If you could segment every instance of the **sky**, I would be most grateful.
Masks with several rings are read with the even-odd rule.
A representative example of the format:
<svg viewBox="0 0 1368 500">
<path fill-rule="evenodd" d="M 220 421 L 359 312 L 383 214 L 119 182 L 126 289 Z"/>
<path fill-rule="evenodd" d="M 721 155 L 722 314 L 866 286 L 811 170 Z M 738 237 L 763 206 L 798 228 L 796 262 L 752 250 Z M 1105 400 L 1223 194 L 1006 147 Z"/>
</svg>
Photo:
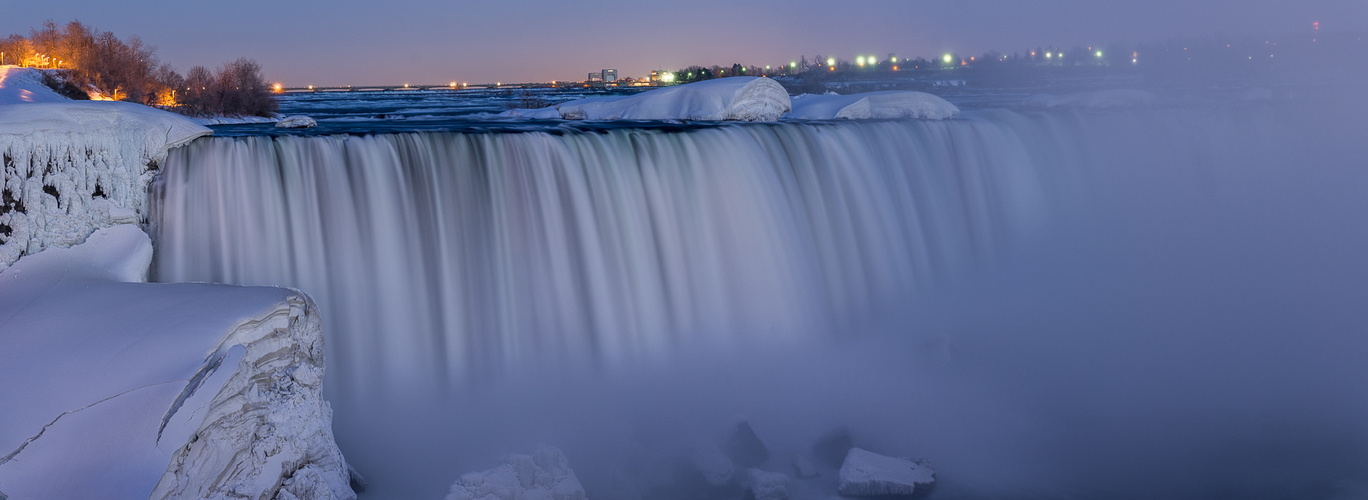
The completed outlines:
<svg viewBox="0 0 1368 500">
<path fill-rule="evenodd" d="M 588 72 L 615 67 L 621 76 L 644 76 L 654 69 L 677 69 L 694 64 L 782 64 L 802 56 L 823 55 L 851 59 L 858 55 L 934 56 L 941 53 L 979 54 L 992 50 L 1010 52 L 1035 47 L 1157 42 L 1177 37 L 1261 37 L 1308 31 L 1315 20 L 1325 32 L 1364 31 L 1368 26 L 1368 3 L 1363 0 L 1206 0 L 1087 1 L 917 0 L 694 0 L 688 1 L 608 0 L 513 0 L 501 1 L 415 0 L 399 3 L 353 0 L 241 0 L 228 2 L 152 0 L 130 4 L 105 0 L 65 0 L 7 4 L 0 19 L 0 36 L 26 33 L 50 19 L 60 24 L 74 19 L 125 38 L 136 35 L 157 48 L 159 57 L 183 73 L 196 64 L 212 68 L 241 56 L 259 61 L 267 79 L 290 86 L 366 84 L 439 84 L 454 81 L 475 83 L 583 80 Z"/>
</svg>

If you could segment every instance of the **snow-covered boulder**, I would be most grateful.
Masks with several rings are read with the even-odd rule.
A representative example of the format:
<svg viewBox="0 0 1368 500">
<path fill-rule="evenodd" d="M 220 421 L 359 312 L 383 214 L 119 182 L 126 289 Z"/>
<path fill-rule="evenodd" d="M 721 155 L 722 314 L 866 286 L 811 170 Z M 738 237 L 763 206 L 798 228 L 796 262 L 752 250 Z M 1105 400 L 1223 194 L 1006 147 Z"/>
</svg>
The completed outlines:
<svg viewBox="0 0 1368 500">
<path fill-rule="evenodd" d="M 164 159 L 169 149 L 211 133 L 209 129 L 179 115 L 132 103 L 109 101 L 69 101 L 41 85 L 41 75 L 35 70 L 3 66 L 0 70 L 0 154 L 7 159 L 0 166 L 0 271 L 23 256 L 51 247 L 67 247 L 80 243 L 95 229 L 146 218 L 146 191 L 154 173 L 152 168 Z"/>
<path fill-rule="evenodd" d="M 275 126 L 278 128 L 310 128 L 318 125 L 316 120 L 306 115 L 293 115 L 284 118 L 278 121 Z"/>
<path fill-rule="evenodd" d="M 928 462 L 884 456 L 858 448 L 851 448 L 839 472 L 838 491 L 841 495 L 861 497 L 872 496 L 905 496 L 926 493 L 935 483 L 934 471 Z"/>
<path fill-rule="evenodd" d="M 1111 89 L 1107 90 L 1090 91 L 1060 95 L 1038 94 L 1031 96 L 1024 101 L 1025 106 L 1052 108 L 1057 107 L 1102 108 L 1144 106 L 1151 105 L 1158 101 L 1157 96 L 1151 92 L 1135 89 Z"/>
<path fill-rule="evenodd" d="M 735 423 L 725 434 L 719 446 L 720 450 L 725 454 L 736 467 L 743 468 L 750 468 L 768 460 L 770 454 L 765 444 L 760 440 L 747 420 L 743 418 Z"/>
<path fill-rule="evenodd" d="M 447 500 L 584 500 L 587 495 L 564 455 L 558 448 L 542 445 L 529 454 L 511 454 L 505 457 L 499 466 L 485 471 L 468 473 L 461 476 L 451 487 Z"/>
<path fill-rule="evenodd" d="M 729 77 L 657 89 L 629 96 L 594 97 L 566 102 L 556 106 L 561 118 L 576 120 L 631 120 L 774 121 L 790 109 L 790 97 L 781 85 L 772 79 L 761 77 Z"/>
<path fill-rule="evenodd" d="M 789 496 L 788 487 L 789 477 L 781 473 L 764 471 L 756 468 L 752 468 L 747 470 L 749 489 L 755 500 L 787 500 Z"/>
<path fill-rule="evenodd" d="M 0 273 L 0 381 L 0 479 L 0 495 L 12 498 L 353 498 L 343 458 L 332 437 L 330 406 L 322 399 L 323 341 L 318 310 L 306 295 L 290 289 L 199 284 L 142 284 L 153 252 L 149 238 L 133 225 L 122 225 L 96 231 L 82 244 L 27 256 Z"/>
<path fill-rule="evenodd" d="M 828 94 L 823 95 L 805 94 L 792 98 L 792 109 L 786 116 L 787 118 L 808 120 L 829 119 L 894 119 L 901 118 L 924 119 L 946 119 L 957 115 L 960 111 L 956 106 L 942 98 L 928 93 L 912 91 L 881 91 L 846 95 Z"/>
</svg>

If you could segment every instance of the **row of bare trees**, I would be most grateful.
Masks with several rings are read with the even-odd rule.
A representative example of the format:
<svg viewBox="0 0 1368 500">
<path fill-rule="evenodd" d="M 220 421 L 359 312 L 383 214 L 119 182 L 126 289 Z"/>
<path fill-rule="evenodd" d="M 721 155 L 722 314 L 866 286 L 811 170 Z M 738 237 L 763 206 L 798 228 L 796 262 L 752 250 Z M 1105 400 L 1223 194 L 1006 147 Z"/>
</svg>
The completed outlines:
<svg viewBox="0 0 1368 500">
<path fill-rule="evenodd" d="M 97 93 L 106 98 L 136 102 L 161 107 L 190 115 L 268 116 L 276 111 L 276 104 L 260 71 L 260 66 L 246 57 L 223 65 L 216 72 L 197 65 L 183 77 L 169 65 L 160 63 L 155 55 L 155 48 L 145 44 L 136 36 L 121 40 L 109 31 L 101 32 L 75 20 L 61 27 L 49 20 L 42 28 L 32 30 L 28 37 L 13 35 L 0 39 L 0 63 L 53 69 L 59 71 L 68 83 L 89 93 Z"/>
</svg>

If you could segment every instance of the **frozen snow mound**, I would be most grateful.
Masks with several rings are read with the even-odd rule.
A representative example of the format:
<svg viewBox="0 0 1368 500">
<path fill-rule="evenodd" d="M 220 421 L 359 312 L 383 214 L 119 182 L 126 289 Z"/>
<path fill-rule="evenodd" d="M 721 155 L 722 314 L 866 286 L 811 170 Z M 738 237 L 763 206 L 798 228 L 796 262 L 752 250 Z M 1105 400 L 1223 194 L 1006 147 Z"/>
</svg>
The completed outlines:
<svg viewBox="0 0 1368 500">
<path fill-rule="evenodd" d="M 1112 89 L 1106 90 L 1092 91 L 1061 95 L 1038 94 L 1031 96 L 1024 101 L 1024 105 L 1034 107 L 1046 107 L 1105 108 L 1147 106 L 1152 105 L 1158 101 L 1157 96 L 1151 92 L 1135 89 Z"/>
<path fill-rule="evenodd" d="M 484 471 L 464 474 L 451 487 L 447 500 L 585 500 L 585 492 L 563 453 L 557 448 L 543 445 L 538 447 L 530 454 L 511 454 L 505 457 L 500 466 Z"/>
<path fill-rule="evenodd" d="M 575 120 L 687 120 L 710 121 L 775 121 L 791 108 L 790 97 L 780 84 L 771 79 L 762 77 L 728 77 L 657 89 L 629 96 L 595 97 L 566 102 L 556 106 L 561 118 Z"/>
<path fill-rule="evenodd" d="M 839 472 L 838 491 L 841 495 L 861 497 L 874 496 L 904 496 L 926 493 L 935 483 L 934 471 L 928 462 L 883 456 L 860 448 L 851 448 Z"/>
<path fill-rule="evenodd" d="M 142 284 L 153 251 L 149 237 L 133 225 L 122 225 L 94 232 L 84 244 L 29 255 L 0 273 L 0 317 L 7 318 L 0 332 L 0 380 L 19 382 L 0 385 L 0 498 L 351 498 L 346 465 L 332 437 L 330 408 L 322 398 L 323 342 L 318 311 L 306 294 L 287 289 L 199 284 Z"/>
<path fill-rule="evenodd" d="M 317 126 L 317 121 L 309 116 L 301 115 L 293 115 L 284 118 L 277 122 L 275 126 L 278 128 L 309 128 Z"/>
<path fill-rule="evenodd" d="M 805 94 L 793 98 L 791 110 L 785 118 L 805 120 L 853 119 L 901 119 L 906 118 L 936 120 L 951 118 L 961 112 L 956 106 L 942 98 L 928 93 L 913 91 L 881 91 L 844 95 L 829 94 L 825 95 Z"/>
<path fill-rule="evenodd" d="M 37 71 L 10 67 L 0 68 L 0 154 L 7 158 L 0 167 L 0 271 L 24 256 L 51 247 L 68 247 L 82 242 L 94 229 L 143 220 L 146 215 L 146 194 L 155 165 L 163 161 L 169 149 L 211 133 L 209 129 L 179 115 L 132 103 L 109 101 L 70 101 L 62 98 L 15 100 L 10 97 L 39 95 L 47 89 L 35 80 Z"/>
<path fill-rule="evenodd" d="M 502 112 L 497 116 L 534 119 L 561 119 L 560 111 L 554 107 L 527 109 L 520 108 L 512 109 Z"/>
</svg>

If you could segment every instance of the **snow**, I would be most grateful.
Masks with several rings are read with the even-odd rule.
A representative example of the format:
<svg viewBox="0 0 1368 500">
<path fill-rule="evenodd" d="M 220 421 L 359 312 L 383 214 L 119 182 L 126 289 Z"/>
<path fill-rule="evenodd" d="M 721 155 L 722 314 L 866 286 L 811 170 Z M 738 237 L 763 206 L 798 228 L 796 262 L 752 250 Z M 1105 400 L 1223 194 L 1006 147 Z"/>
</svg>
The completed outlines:
<svg viewBox="0 0 1368 500">
<path fill-rule="evenodd" d="M 755 500 L 785 500 L 789 498 L 788 485 L 789 477 L 785 474 L 760 470 L 761 469 L 752 468 L 747 470 L 751 494 Z"/>
<path fill-rule="evenodd" d="M 845 95 L 828 94 L 824 95 L 806 94 L 794 97 L 792 101 L 792 110 L 784 117 L 793 119 L 812 120 L 843 119 L 891 119 L 902 118 L 925 119 L 946 119 L 959 114 L 960 110 L 954 105 L 944 99 L 928 93 L 912 91 L 880 91 Z"/>
<path fill-rule="evenodd" d="M 703 81 L 657 89 L 629 96 L 595 97 L 566 102 L 556 106 L 561 118 L 576 120 L 627 120 L 774 121 L 790 109 L 790 99 L 783 87 L 772 79 L 761 77 L 731 77 Z"/>
<path fill-rule="evenodd" d="M 0 495 L 12 498 L 128 498 L 242 495 L 265 499 L 286 492 L 301 498 L 350 498 L 346 466 L 332 438 L 328 405 L 321 399 L 322 340 L 318 314 L 309 297 L 289 289 L 201 284 L 142 284 L 153 251 L 148 236 L 132 225 L 98 230 L 82 244 L 27 256 L 0 273 L 0 318 L 5 318 L 0 340 L 0 413 Z"/>
<path fill-rule="evenodd" d="M 838 492 L 844 496 L 904 496 L 916 493 L 932 486 L 935 480 L 933 470 L 926 462 L 884 456 L 858 448 L 851 448 L 839 472 Z"/>
<path fill-rule="evenodd" d="M 531 109 L 511 109 L 501 113 L 497 116 L 536 119 L 561 119 L 560 111 L 555 106 L 550 107 Z"/>
<path fill-rule="evenodd" d="M 1035 107 L 1113 108 L 1118 107 L 1149 106 L 1158 101 L 1157 95 L 1147 91 L 1135 89 L 1108 89 L 1059 95 L 1041 94 L 1032 95 L 1024 101 L 1025 105 Z"/>
<path fill-rule="evenodd" d="M 317 121 L 309 116 L 301 115 L 293 115 L 284 118 L 278 121 L 275 126 L 279 128 L 308 128 L 317 126 Z"/>
<path fill-rule="evenodd" d="M 587 495 L 563 453 L 557 448 L 541 445 L 530 454 L 511 454 L 505 457 L 500 466 L 484 471 L 464 474 L 451 487 L 447 500 L 584 500 Z"/>
<path fill-rule="evenodd" d="M 0 66 L 0 153 L 8 159 L 0 170 L 0 189 L 6 199 L 0 206 L 0 270 L 24 256 L 51 247 L 68 247 L 80 242 L 95 229 L 146 217 L 146 189 L 153 175 L 149 167 L 163 161 L 169 149 L 210 133 L 209 129 L 179 115 L 131 103 L 112 101 L 72 101 L 61 98 L 42 85 L 39 70 Z"/>
</svg>

